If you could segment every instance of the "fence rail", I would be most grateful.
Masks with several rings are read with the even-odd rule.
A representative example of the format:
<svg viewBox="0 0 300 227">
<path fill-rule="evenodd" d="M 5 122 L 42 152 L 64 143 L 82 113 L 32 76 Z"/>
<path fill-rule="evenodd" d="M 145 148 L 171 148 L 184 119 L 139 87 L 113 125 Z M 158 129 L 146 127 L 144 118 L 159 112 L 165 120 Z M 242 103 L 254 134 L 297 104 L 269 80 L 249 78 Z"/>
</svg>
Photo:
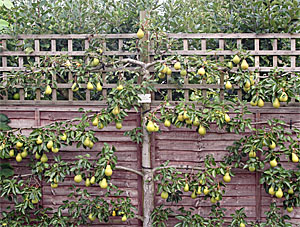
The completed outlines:
<svg viewBox="0 0 300 227">
<path fill-rule="evenodd" d="M 205 33 L 193 34 L 189 33 L 175 34 L 170 33 L 166 36 L 171 39 L 177 40 L 183 48 L 168 51 L 165 56 L 176 53 L 183 56 L 196 55 L 203 56 L 204 59 L 212 57 L 218 58 L 222 61 L 226 58 L 230 57 L 237 52 L 228 49 L 227 44 L 234 45 L 238 48 L 250 43 L 253 48 L 247 50 L 255 59 L 254 64 L 248 68 L 252 71 L 256 71 L 258 74 L 270 72 L 275 67 L 281 68 L 285 71 L 295 73 L 300 72 L 300 66 L 299 62 L 300 50 L 298 39 L 300 40 L 300 34 L 275 33 L 271 34 L 236 33 L 232 34 L 222 33 Z M 72 34 L 67 35 L 59 34 L 31 35 L 19 35 L 14 37 L 7 35 L 1 35 L 2 44 L 3 50 L 0 54 L 1 59 L 0 72 L 5 77 L 12 71 L 24 70 L 24 59 L 32 56 L 37 63 L 42 56 L 48 56 L 67 55 L 71 57 L 81 57 L 85 55 L 85 50 L 89 49 L 89 41 L 92 39 L 101 39 L 103 44 L 104 55 L 113 56 L 119 56 L 119 58 L 124 58 L 128 56 L 135 57 L 140 53 L 124 50 L 124 43 L 129 39 L 135 38 L 136 34 L 131 33 L 129 34 Z M 57 100 L 57 90 L 54 88 L 51 100 L 43 100 L 40 89 L 37 90 L 35 100 L 26 100 L 24 90 L 20 87 L 20 101 L 12 100 L 11 95 L 6 94 L 0 99 L 0 103 L 13 104 L 31 104 L 68 103 L 81 102 L 88 105 L 97 105 L 105 103 L 105 99 L 95 100 L 91 99 L 91 92 L 87 90 L 84 98 L 80 100 L 75 100 L 71 88 L 71 84 L 57 83 L 57 89 L 67 89 L 67 100 Z M 183 85 L 184 93 L 184 98 L 189 99 L 189 89 L 202 89 L 205 96 L 208 89 L 218 89 L 222 97 L 224 94 L 224 78 L 220 78 L 219 84 L 208 84 L 204 81 L 199 84 L 190 84 L 188 78 L 186 78 Z M 17 47 L 11 49 L 9 45 L 10 40 L 19 40 L 22 45 L 26 39 L 34 42 L 34 51 L 28 55 Z M 159 89 L 166 90 L 169 100 L 173 99 L 173 94 L 177 88 L 176 85 L 170 83 L 170 76 L 167 76 L 166 81 L 155 86 Z M 104 76 L 102 96 L 106 94 L 108 89 L 112 88 L 116 85 L 106 81 Z M 66 50 L 57 50 L 57 44 L 59 40 L 66 43 Z M 270 60 L 270 65 L 261 65 L 261 60 L 266 55 Z M 82 42 L 83 49 L 79 51 L 74 49 L 75 42 Z M 289 58 L 289 65 L 283 65 L 279 64 L 282 57 Z M 279 43 L 281 39 L 285 40 L 288 48 L 281 49 Z M 8 58 L 17 58 L 17 64 L 13 65 L 9 65 Z M 48 42 L 49 46 L 48 50 L 43 50 L 41 42 Z M 268 49 L 260 47 L 261 43 L 269 43 L 272 47 Z M 150 60 L 154 60 L 154 51 L 150 44 Z M 116 49 L 112 49 L 107 47 L 108 42 L 113 42 Z M 153 103 L 159 102 L 159 98 L 155 95 L 152 95 Z M 238 96 L 242 98 L 242 91 L 236 87 L 238 91 Z M 198 43 L 200 48 L 195 49 L 193 42 Z M 154 72 L 154 68 L 149 71 Z M 106 69 L 105 72 L 111 71 Z M 68 79 L 72 79 L 71 75 Z M 82 88 L 86 87 L 83 84 Z"/>
</svg>

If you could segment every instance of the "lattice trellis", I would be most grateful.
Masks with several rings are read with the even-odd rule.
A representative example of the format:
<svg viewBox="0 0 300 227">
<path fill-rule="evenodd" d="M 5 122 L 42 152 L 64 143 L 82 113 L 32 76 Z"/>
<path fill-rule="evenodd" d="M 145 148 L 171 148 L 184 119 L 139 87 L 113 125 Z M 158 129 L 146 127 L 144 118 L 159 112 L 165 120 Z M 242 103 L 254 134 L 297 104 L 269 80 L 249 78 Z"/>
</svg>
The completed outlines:
<svg viewBox="0 0 300 227">
<path fill-rule="evenodd" d="M 170 50 L 166 55 L 175 53 L 183 56 L 196 55 L 200 55 L 204 57 L 214 56 L 222 60 L 227 57 L 234 55 L 236 52 L 227 49 L 226 43 L 235 43 L 237 47 L 243 47 L 243 43 L 253 43 L 253 49 L 247 50 L 255 59 L 254 65 L 248 68 L 252 71 L 256 70 L 260 73 L 269 72 L 275 67 L 281 68 L 285 71 L 296 72 L 300 72 L 300 65 L 297 65 L 297 59 L 300 55 L 300 47 L 297 48 L 297 39 L 300 39 L 300 34 L 254 34 L 250 33 L 236 34 L 228 34 L 224 33 L 208 34 L 168 34 L 169 38 L 176 39 L 182 43 L 182 49 L 174 50 Z M 95 35 L 81 34 L 63 35 L 20 35 L 16 37 L 12 37 L 7 35 L 1 35 L 3 50 L 0 54 L 2 59 L 2 63 L 0 70 L 4 77 L 11 71 L 16 70 L 24 70 L 24 57 L 34 57 L 35 62 L 39 62 L 41 56 L 46 56 L 67 55 L 71 57 L 80 57 L 85 55 L 85 50 L 89 48 L 89 42 L 90 38 L 101 39 L 103 42 L 104 55 L 124 57 L 130 56 L 132 57 L 138 55 L 123 48 L 128 39 L 136 38 L 136 34 L 101 34 Z M 106 83 L 105 78 L 105 74 L 103 74 L 103 89 L 102 93 L 104 100 L 100 101 L 91 100 L 91 94 L 89 90 L 86 90 L 85 99 L 80 101 L 74 100 L 73 92 L 71 89 L 72 84 L 64 83 L 57 83 L 58 89 L 66 89 L 68 93 L 67 100 L 57 100 L 57 90 L 53 89 L 51 100 L 42 100 L 40 89 L 37 90 L 35 100 L 25 100 L 24 90 L 20 88 L 20 100 L 12 100 L 5 96 L 0 101 L 3 104 L 51 104 L 55 103 L 60 104 L 69 103 L 67 104 L 94 105 L 104 104 L 107 90 L 116 86 L 116 84 Z M 207 89 L 220 89 L 221 96 L 224 96 L 224 77 L 221 77 L 220 84 L 205 84 L 205 82 L 200 84 L 189 84 L 188 78 L 184 78 L 184 85 L 180 88 L 184 90 L 184 99 L 189 100 L 189 89 L 202 89 L 205 95 Z M 21 50 L 7 50 L 7 43 L 9 39 L 19 39 L 21 44 L 27 39 L 34 40 L 34 50 L 30 55 Z M 171 77 L 168 77 L 164 83 L 155 85 L 157 89 L 166 90 L 170 100 L 172 100 L 172 92 L 178 88 L 177 85 L 168 83 Z M 260 67 L 260 63 L 262 56 L 268 56 L 272 58 L 272 65 L 267 67 Z M 290 66 L 278 67 L 279 58 L 283 56 L 290 56 Z M 287 39 L 290 47 L 290 49 L 283 50 L 278 48 L 278 39 Z M 269 50 L 261 50 L 260 43 L 266 41 L 270 41 L 273 47 Z M 8 66 L 8 57 L 15 57 L 18 57 L 18 66 Z M 58 40 L 67 42 L 67 50 L 57 50 L 57 44 Z M 73 50 L 74 43 L 80 40 L 83 44 L 83 51 Z M 50 43 L 49 50 L 41 50 L 41 43 L 47 41 Z M 116 44 L 117 49 L 113 50 L 106 48 L 107 44 L 112 42 Z M 198 42 L 202 49 L 195 49 L 192 42 Z M 154 52 L 150 47 L 150 60 L 153 60 Z M 216 44 L 212 49 L 208 44 L 212 42 Z M 238 94 L 241 98 L 242 91 L 238 89 Z M 160 102 L 153 97 L 153 103 Z M 73 79 L 70 73 L 68 79 Z M 56 80 L 56 75 L 51 79 Z"/>
</svg>

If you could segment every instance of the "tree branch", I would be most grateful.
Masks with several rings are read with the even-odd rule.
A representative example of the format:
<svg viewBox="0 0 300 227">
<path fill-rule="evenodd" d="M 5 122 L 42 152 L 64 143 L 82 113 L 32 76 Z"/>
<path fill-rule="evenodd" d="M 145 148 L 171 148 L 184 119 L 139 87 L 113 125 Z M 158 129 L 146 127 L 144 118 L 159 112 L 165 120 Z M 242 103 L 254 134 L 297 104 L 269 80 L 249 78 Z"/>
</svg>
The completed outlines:
<svg viewBox="0 0 300 227">
<path fill-rule="evenodd" d="M 131 172 L 135 173 L 136 174 L 142 176 L 140 177 L 144 177 L 144 174 L 141 172 L 137 170 L 132 169 L 127 167 L 120 166 L 116 166 L 115 169 L 128 171 Z"/>
<path fill-rule="evenodd" d="M 152 172 L 153 174 L 157 171 L 164 169 L 172 168 L 179 169 L 187 169 L 200 170 L 204 170 L 206 169 L 202 167 L 198 167 L 187 165 L 171 165 L 169 166 L 163 166 L 157 167 L 152 169 Z"/>
</svg>

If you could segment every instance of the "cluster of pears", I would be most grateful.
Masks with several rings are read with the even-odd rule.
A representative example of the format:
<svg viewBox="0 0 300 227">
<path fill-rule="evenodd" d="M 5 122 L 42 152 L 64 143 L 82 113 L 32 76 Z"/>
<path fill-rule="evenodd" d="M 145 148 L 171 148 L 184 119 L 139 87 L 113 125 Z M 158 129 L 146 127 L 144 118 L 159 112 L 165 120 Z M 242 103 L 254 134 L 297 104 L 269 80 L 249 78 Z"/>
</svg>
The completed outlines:
<svg viewBox="0 0 300 227">
<path fill-rule="evenodd" d="M 159 126 L 151 120 L 149 120 L 146 126 L 147 131 L 150 132 L 157 132 L 159 130 Z"/>
<path fill-rule="evenodd" d="M 89 147 L 91 150 L 93 148 L 94 144 L 90 139 L 89 137 L 86 137 L 83 144 L 85 145 L 83 146 Z"/>
<path fill-rule="evenodd" d="M 272 102 L 274 108 L 279 108 L 280 106 L 280 102 L 286 102 L 288 99 L 288 94 L 287 96 L 286 92 L 283 91 L 279 98 L 276 97 L 273 102 L 273 104 Z"/>
<path fill-rule="evenodd" d="M 237 65 L 239 64 L 241 60 L 239 56 L 237 55 L 235 55 L 232 60 L 233 61 L 228 63 L 228 66 L 231 70 L 233 67 L 233 66 L 232 62 Z M 249 66 L 247 62 L 246 59 L 243 59 L 240 66 L 242 70 L 246 70 L 250 67 Z"/>
<path fill-rule="evenodd" d="M 169 67 L 165 64 L 163 64 L 163 66 L 161 70 L 158 75 L 159 78 L 164 79 L 165 77 L 165 75 L 171 75 L 172 73 L 172 71 L 170 67 Z M 187 76 L 187 70 L 183 68 L 182 67 L 180 62 L 176 62 L 173 67 L 174 67 L 175 70 L 180 70 L 180 75 L 183 77 Z M 197 74 L 201 76 L 204 76 L 206 72 L 205 71 L 204 67 L 202 67 L 198 69 Z"/>
<path fill-rule="evenodd" d="M 122 216 L 121 220 L 124 222 L 127 221 L 127 215 L 123 212 L 118 212 L 119 215 L 123 215 Z M 91 222 L 95 221 L 96 217 L 93 213 L 90 213 L 88 217 L 90 221 L 93 221 Z M 113 215 L 113 217 L 117 216 L 117 214 L 115 210 L 113 210 L 111 214 L 112 217 Z M 100 208 L 100 206 L 97 206 L 97 208 Z"/>
</svg>

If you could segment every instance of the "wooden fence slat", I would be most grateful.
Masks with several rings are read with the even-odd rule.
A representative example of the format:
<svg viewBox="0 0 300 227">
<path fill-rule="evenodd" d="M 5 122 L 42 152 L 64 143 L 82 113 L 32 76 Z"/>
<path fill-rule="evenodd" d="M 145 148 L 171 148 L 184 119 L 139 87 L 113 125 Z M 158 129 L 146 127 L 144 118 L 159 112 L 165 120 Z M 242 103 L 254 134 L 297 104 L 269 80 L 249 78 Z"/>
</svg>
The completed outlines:
<svg viewBox="0 0 300 227">
<path fill-rule="evenodd" d="M 201 39 L 201 50 L 205 52 L 206 52 L 206 39 Z M 202 89 L 202 94 L 205 98 L 207 95 L 207 90 L 205 89 L 203 91 Z M 202 80 L 202 83 L 205 87 L 206 83 L 206 80 Z M 206 60 L 206 57 L 203 57 L 204 60 Z"/>
<path fill-rule="evenodd" d="M 2 57 L 2 67 L 5 67 L 3 68 L 7 67 L 7 57 L 3 56 Z M 4 51 L 7 49 L 7 44 L 6 40 L 2 40 L 2 44 Z M 6 78 L 7 74 L 6 72 L 3 72 L 3 75 L 4 85 L 6 85 L 7 77 Z M 8 100 L 8 94 L 6 91 L 4 95 L 3 94 L 3 99 L 4 101 Z"/>
<path fill-rule="evenodd" d="M 34 42 L 34 48 L 35 52 L 39 52 L 40 50 L 40 41 L 39 39 L 35 39 Z M 41 92 L 40 88 L 37 88 L 36 91 L 36 99 L 37 101 L 41 100 Z M 36 56 L 35 58 L 35 62 L 39 65 L 40 65 L 40 57 Z"/>
</svg>

